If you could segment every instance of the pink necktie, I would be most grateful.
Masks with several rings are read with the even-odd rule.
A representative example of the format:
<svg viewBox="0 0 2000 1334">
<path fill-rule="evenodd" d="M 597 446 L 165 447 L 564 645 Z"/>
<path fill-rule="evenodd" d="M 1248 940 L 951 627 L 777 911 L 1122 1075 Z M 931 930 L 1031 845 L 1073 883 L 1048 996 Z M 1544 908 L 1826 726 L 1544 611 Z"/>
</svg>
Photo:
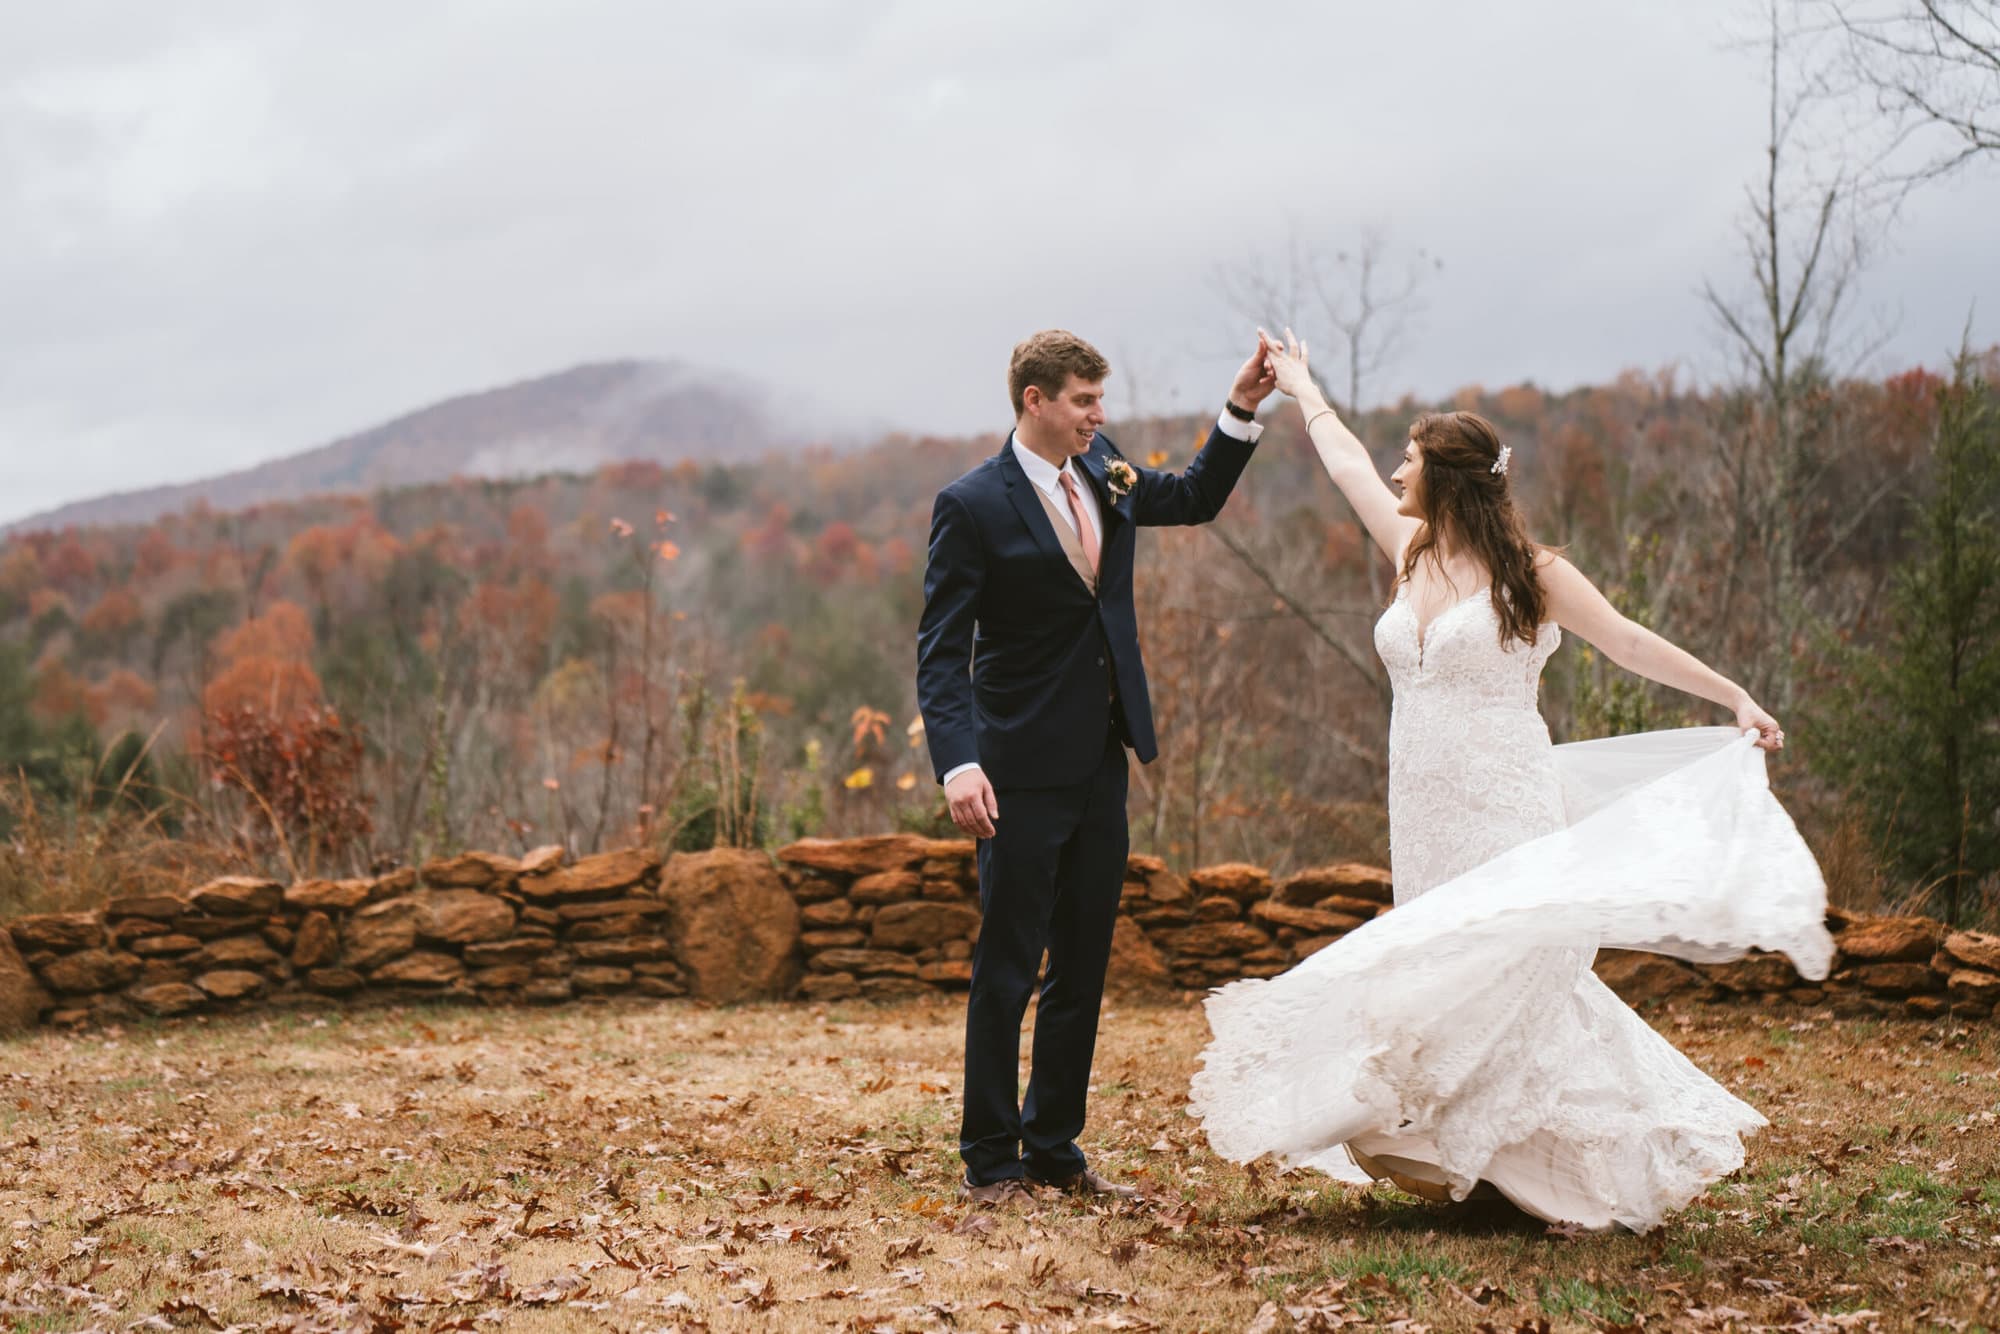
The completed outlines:
<svg viewBox="0 0 2000 1334">
<path fill-rule="evenodd" d="M 1066 495 L 1070 511 L 1088 563 L 1094 576 L 1099 570 L 1100 549 L 1097 535 L 1087 519 L 1072 475 L 1066 468 L 1059 473 L 1059 481 Z"/>
</svg>

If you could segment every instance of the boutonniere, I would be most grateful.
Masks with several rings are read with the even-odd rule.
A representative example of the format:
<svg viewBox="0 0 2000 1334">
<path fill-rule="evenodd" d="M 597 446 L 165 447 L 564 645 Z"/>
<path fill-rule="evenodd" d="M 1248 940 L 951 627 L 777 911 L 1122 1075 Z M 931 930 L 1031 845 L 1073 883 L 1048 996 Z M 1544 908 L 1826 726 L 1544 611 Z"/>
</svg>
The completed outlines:
<svg viewBox="0 0 2000 1334">
<path fill-rule="evenodd" d="M 1106 479 L 1113 501 L 1120 500 L 1133 489 L 1138 479 L 1136 471 L 1129 463 L 1122 459 L 1111 459 L 1106 466 Z"/>
</svg>

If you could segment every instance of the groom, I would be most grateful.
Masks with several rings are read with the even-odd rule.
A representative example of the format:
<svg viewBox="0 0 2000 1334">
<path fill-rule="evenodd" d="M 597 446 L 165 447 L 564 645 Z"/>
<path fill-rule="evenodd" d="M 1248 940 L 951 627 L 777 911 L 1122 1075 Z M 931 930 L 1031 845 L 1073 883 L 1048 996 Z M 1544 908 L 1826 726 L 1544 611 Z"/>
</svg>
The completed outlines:
<svg viewBox="0 0 2000 1334">
<path fill-rule="evenodd" d="M 1133 602 L 1136 527 L 1206 523 L 1218 516 L 1261 433 L 1253 412 L 1274 387 L 1261 345 L 1236 374 L 1225 409 L 1200 452 L 1180 476 L 1133 467 L 1101 434 L 1108 363 L 1092 346 L 1066 331 L 1043 331 L 1014 348 L 1008 378 L 1016 425 L 1003 449 L 940 492 L 934 507 L 918 641 L 918 696 L 933 764 L 958 827 L 977 839 L 982 915 L 968 1001 L 961 1153 L 968 1199 L 1002 1205 L 1026 1197 L 1025 1181 L 1096 1194 L 1136 1194 L 1089 1169 L 1075 1142 L 1083 1127 L 1101 996 L 1127 857 L 1127 746 L 1149 763 L 1157 752 Z M 1045 948 L 1049 964 L 1041 985 L 1025 1103 L 1018 1100 L 1019 1031 Z"/>
</svg>

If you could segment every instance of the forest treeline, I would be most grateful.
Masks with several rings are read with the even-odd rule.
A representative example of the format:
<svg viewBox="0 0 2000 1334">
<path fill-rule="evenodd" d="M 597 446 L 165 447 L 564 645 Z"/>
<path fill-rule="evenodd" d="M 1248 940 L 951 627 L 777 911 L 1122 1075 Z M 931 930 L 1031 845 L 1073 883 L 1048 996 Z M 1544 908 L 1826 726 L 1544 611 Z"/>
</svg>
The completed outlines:
<svg viewBox="0 0 2000 1334">
<path fill-rule="evenodd" d="M 195 863 L 335 874 L 455 848 L 752 845 L 810 835 L 943 827 L 913 699 L 914 641 L 932 496 L 1003 441 L 1000 433 L 969 439 L 890 437 L 859 453 L 810 450 L 749 465 L 631 464 L 516 481 L 477 480 L 217 513 L 199 508 L 148 525 L 17 534 L 0 546 L 0 764 L 7 773 L 0 908 L 31 906 L 184 873 Z M 1791 745 L 1772 772 L 1845 899 L 1925 903 L 1963 918 L 1991 910 L 2000 828 L 2000 348 L 1946 369 L 1838 381 L 1803 372 L 1781 422 L 1756 391 L 1687 389 L 1666 371 L 1556 394 L 1526 384 L 1368 412 L 1359 430 L 1388 467 L 1419 410 L 1448 405 L 1484 412 L 1515 451 L 1510 479 L 1539 540 L 1564 548 L 1622 609 L 1742 681 L 1785 723 Z M 1240 858 L 1280 868 L 1385 853 L 1386 682 L 1371 645 L 1385 575 L 1284 407 L 1218 524 L 1143 536 L 1136 592 L 1163 753 L 1132 780 L 1134 846 L 1184 866 Z M 1557 741 L 1727 718 L 1717 709 L 1645 685 L 1573 642 L 1550 665 L 1543 702 Z M 1106 432 L 1135 463 L 1184 467 L 1209 417 L 1117 422 Z"/>
</svg>

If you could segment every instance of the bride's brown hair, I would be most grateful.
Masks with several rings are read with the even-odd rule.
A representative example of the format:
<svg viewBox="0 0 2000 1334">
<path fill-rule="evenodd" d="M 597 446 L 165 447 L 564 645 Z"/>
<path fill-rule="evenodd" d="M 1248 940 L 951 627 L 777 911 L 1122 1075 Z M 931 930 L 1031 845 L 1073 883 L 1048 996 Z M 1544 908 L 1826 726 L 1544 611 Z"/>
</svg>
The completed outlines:
<svg viewBox="0 0 2000 1334">
<path fill-rule="evenodd" d="M 1496 429 L 1487 419 L 1470 411 L 1422 414 L 1412 425 L 1410 435 L 1420 448 L 1422 463 L 1418 500 L 1422 524 L 1406 549 L 1401 574 L 1406 581 L 1426 554 L 1435 562 L 1441 533 L 1450 547 L 1476 557 L 1491 573 L 1491 602 L 1500 625 L 1502 647 L 1514 640 L 1533 645 L 1546 612 L 1546 600 L 1534 568 L 1539 547 L 1528 537 L 1523 519 L 1513 501 L 1505 472 L 1494 471 L 1503 450 Z"/>
</svg>

